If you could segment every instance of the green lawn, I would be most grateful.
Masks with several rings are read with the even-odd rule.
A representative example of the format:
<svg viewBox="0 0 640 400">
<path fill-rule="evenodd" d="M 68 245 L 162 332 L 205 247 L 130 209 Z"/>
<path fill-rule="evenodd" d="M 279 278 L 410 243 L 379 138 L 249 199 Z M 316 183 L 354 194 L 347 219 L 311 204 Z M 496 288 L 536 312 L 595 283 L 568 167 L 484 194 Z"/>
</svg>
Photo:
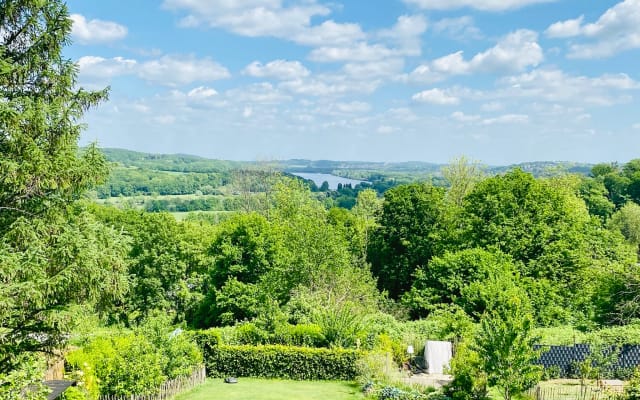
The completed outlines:
<svg viewBox="0 0 640 400">
<path fill-rule="evenodd" d="M 245 378 L 238 378 L 239 382 L 235 384 L 225 384 L 222 379 L 210 379 L 204 384 L 191 391 L 179 396 L 174 400 L 210 400 L 214 399 L 237 400 L 274 400 L 289 399 L 312 400 L 347 400 L 364 399 L 359 387 L 355 384 L 346 382 L 306 381 L 272 380 Z"/>
</svg>

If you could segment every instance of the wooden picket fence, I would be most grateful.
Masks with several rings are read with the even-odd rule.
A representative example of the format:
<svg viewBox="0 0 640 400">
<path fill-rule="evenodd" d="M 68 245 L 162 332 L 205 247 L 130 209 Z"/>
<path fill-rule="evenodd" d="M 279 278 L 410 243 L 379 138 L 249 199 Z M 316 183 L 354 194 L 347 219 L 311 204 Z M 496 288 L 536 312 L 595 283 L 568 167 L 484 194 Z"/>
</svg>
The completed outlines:
<svg viewBox="0 0 640 400">
<path fill-rule="evenodd" d="M 535 400 L 618 400 L 622 398 L 622 392 L 619 390 L 609 390 L 601 387 L 587 386 L 582 387 L 578 385 L 566 387 L 543 387 L 537 386 L 529 390 L 527 393 L 529 397 Z"/>
<path fill-rule="evenodd" d="M 167 381 L 162 385 L 160 386 L 155 394 L 137 395 L 101 395 L 98 400 L 169 400 L 177 395 L 187 391 L 205 382 L 206 378 L 206 371 L 204 365 L 194 371 L 191 376 Z"/>
</svg>

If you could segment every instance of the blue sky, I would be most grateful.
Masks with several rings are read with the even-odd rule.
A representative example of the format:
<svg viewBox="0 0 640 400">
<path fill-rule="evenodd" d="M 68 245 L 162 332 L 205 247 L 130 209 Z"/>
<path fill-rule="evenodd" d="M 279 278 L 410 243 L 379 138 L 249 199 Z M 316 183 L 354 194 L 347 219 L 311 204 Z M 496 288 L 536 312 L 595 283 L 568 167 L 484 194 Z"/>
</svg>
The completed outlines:
<svg viewBox="0 0 640 400">
<path fill-rule="evenodd" d="M 540 160 L 563 160 L 587 162 L 624 161 L 640 156 L 640 0 L 334 0 L 222 0 L 102 1 L 68 0 L 73 22 L 72 44 L 65 53 L 79 64 L 79 84 L 90 89 L 111 85 L 110 100 L 87 114 L 82 143 L 97 141 L 102 147 L 119 147 L 148 152 L 195 154 L 213 158 L 241 160 L 308 159 L 444 162 L 461 155 L 493 165 Z"/>
</svg>

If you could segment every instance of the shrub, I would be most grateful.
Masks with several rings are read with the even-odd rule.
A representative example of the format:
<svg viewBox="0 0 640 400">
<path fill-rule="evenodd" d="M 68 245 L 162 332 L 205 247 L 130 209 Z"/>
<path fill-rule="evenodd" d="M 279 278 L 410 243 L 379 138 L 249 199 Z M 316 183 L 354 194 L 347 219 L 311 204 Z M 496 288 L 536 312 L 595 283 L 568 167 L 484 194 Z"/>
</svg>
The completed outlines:
<svg viewBox="0 0 640 400">
<path fill-rule="evenodd" d="M 624 393 L 626 400 L 640 400 L 640 367 L 637 367 L 630 380 L 625 388 Z"/>
<path fill-rule="evenodd" d="M 299 380 L 353 380 L 356 376 L 356 362 L 360 356 L 360 352 L 352 350 L 336 349 L 320 349 L 277 345 L 257 346 L 249 346 L 245 345 L 235 346 L 222 345 L 212 348 L 205 356 L 205 362 L 209 375 L 219 377 L 231 375 L 235 376 L 269 378 L 283 378 Z"/>
<path fill-rule="evenodd" d="M 288 345 L 306 347 L 323 347 L 327 345 L 326 339 L 322 332 L 322 328 L 316 324 L 300 324 L 296 325 L 285 325 L 278 328 L 275 333 L 273 342 L 276 344 Z"/>
<path fill-rule="evenodd" d="M 242 345 L 254 345 L 267 344 L 269 341 L 269 333 L 250 322 L 246 322 L 238 325 L 235 328 L 235 337 L 237 344 Z"/>
<path fill-rule="evenodd" d="M 68 377 L 79 381 L 80 388 L 89 398 L 94 399 L 101 395 L 133 395 L 154 394 L 165 380 L 190 375 L 196 367 L 202 363 L 203 358 L 199 348 L 192 339 L 198 336 L 204 342 L 217 342 L 215 335 L 189 335 L 177 332 L 169 334 L 170 328 L 162 323 L 161 319 L 151 319 L 133 333 L 121 334 L 108 337 L 99 337 L 92 340 L 82 348 L 67 354 L 66 359 L 72 370 Z"/>
<path fill-rule="evenodd" d="M 94 373 L 100 383 L 100 394 L 126 395 L 137 394 L 152 394 L 165 379 L 163 372 L 163 360 L 161 355 L 148 340 L 140 336 L 129 334 L 129 335 L 95 339 L 82 349 L 76 351 L 69 354 L 67 361 L 74 367 L 86 373 Z"/>
<path fill-rule="evenodd" d="M 87 397 L 83 391 L 79 388 L 75 387 L 71 387 L 64 391 L 61 397 L 62 400 L 85 400 L 88 398 Z"/>
</svg>

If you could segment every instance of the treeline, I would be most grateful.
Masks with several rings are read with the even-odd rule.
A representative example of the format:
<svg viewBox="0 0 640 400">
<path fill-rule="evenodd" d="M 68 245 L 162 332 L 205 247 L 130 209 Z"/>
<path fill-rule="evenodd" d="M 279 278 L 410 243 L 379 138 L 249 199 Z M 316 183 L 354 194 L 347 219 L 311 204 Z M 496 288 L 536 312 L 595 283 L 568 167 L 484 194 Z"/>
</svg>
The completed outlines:
<svg viewBox="0 0 640 400">
<path fill-rule="evenodd" d="M 257 319 L 268 326 L 276 318 L 292 322 L 319 322 L 315 309 L 354 313 L 353 308 L 368 313 L 383 309 L 401 318 L 422 318 L 443 309 L 459 309 L 475 321 L 504 296 L 518 295 L 527 298 L 539 327 L 567 324 L 590 326 L 627 323 L 640 316 L 632 307 L 638 294 L 637 239 L 612 222 L 626 219 L 623 206 L 616 207 L 599 174 L 587 178 L 571 175 L 540 179 L 519 170 L 488 178 L 468 165 L 458 165 L 447 172 L 448 188 L 422 183 L 403 185 L 387 190 L 383 200 L 371 189 L 358 190 L 355 206 L 350 211 L 340 207 L 327 208 L 325 198 L 315 196 L 297 180 L 281 177 L 269 189 L 270 196 L 254 196 L 260 200 L 220 223 L 191 222 L 179 223 L 167 215 L 92 206 L 92 213 L 108 226 L 127 234 L 132 244 L 128 259 L 131 291 L 126 300 L 108 312 L 112 320 L 127 321 L 142 317 L 155 308 L 175 313 L 176 321 L 199 327 L 216 326 Z M 605 216 L 593 204 L 608 205 Z M 339 292 L 342 304 L 328 304 Z M 599 191 L 584 191 L 602 184 Z M 247 200 L 238 195 L 239 203 Z"/>
<path fill-rule="evenodd" d="M 219 188 L 229 182 L 228 174 L 220 173 L 172 173 L 145 169 L 116 167 L 112 169 L 110 176 L 107 182 L 95 189 L 98 198 L 103 199 L 121 196 L 127 197 L 131 196 L 150 195 L 182 195 L 199 193 L 200 194 L 220 194 Z"/>
</svg>

